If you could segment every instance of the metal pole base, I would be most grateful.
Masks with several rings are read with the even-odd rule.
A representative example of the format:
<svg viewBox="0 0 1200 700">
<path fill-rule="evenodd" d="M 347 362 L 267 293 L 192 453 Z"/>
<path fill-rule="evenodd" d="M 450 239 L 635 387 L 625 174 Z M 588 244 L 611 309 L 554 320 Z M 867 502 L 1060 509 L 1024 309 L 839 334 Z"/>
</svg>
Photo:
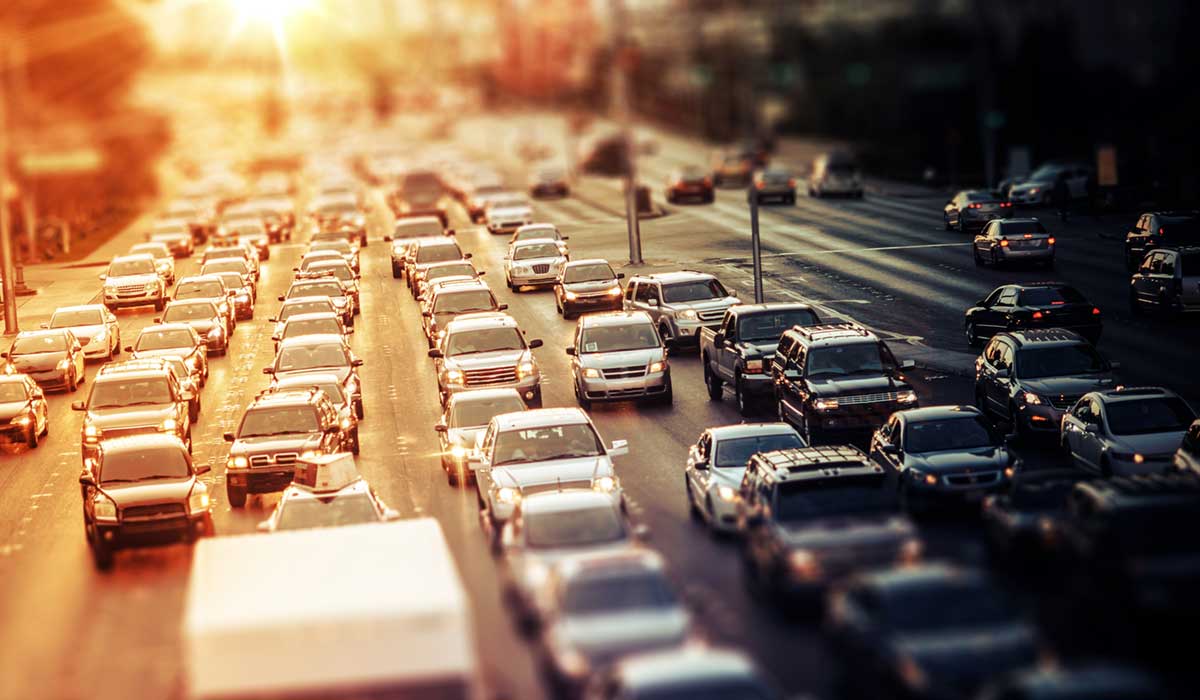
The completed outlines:
<svg viewBox="0 0 1200 700">
<path fill-rule="evenodd" d="M 23 265 L 18 264 L 15 268 L 14 283 L 13 291 L 16 296 L 32 296 L 38 294 L 37 290 L 29 287 L 25 284 Z"/>
</svg>

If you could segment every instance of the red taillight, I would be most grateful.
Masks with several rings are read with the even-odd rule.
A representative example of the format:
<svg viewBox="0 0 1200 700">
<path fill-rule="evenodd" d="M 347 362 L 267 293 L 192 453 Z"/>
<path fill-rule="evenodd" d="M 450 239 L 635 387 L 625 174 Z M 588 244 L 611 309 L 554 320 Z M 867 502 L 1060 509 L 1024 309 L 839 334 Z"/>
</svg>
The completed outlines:
<svg viewBox="0 0 1200 700">
<path fill-rule="evenodd" d="M 998 244 L 1002 247 L 1008 247 L 1010 242 L 1006 239 L 1001 239 Z"/>
<path fill-rule="evenodd" d="M 968 208 L 973 209 L 977 209 L 981 208 L 981 205 L 977 203 L 973 203 L 968 205 Z"/>
<path fill-rule="evenodd" d="M 1101 314 L 1101 310 L 1097 307 L 1093 307 L 1092 311 L 1092 315 L 1097 316 Z"/>
<path fill-rule="evenodd" d="M 1158 230 L 1158 235 L 1162 236 L 1163 234 L 1164 236 L 1165 231 L 1164 227 L 1160 227 Z"/>
<path fill-rule="evenodd" d="M 711 177 L 705 177 L 703 180 L 704 185 L 707 186 L 711 186 L 712 182 Z"/>
<path fill-rule="evenodd" d="M 1048 245 L 1055 245 L 1056 241 L 1055 237 L 1050 237 L 1048 240 Z"/>
<path fill-rule="evenodd" d="M 764 182 L 760 181 L 755 183 L 755 187 L 760 190 L 764 188 L 765 184 Z"/>
<path fill-rule="evenodd" d="M 1051 304 L 1054 305 L 1063 305 L 1067 302 L 1063 301 L 1052 301 Z"/>
<path fill-rule="evenodd" d="M 789 188 L 795 188 L 796 186 L 796 182 L 794 178 L 789 178 L 788 183 Z"/>
<path fill-rule="evenodd" d="M 1038 320 L 1044 317 L 1044 313 L 1040 311 L 1036 311 L 1032 313 L 1032 317 L 1034 320 Z"/>
<path fill-rule="evenodd" d="M 1011 207 L 1013 203 L 1009 202 L 1003 202 L 999 204 L 1002 207 Z"/>
</svg>

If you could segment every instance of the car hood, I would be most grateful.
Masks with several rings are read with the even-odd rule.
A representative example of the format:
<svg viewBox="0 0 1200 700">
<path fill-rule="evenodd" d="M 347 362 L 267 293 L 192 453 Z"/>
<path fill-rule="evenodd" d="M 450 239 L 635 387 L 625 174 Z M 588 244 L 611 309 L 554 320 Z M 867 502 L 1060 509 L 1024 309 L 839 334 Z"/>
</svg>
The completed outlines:
<svg viewBox="0 0 1200 700">
<path fill-rule="evenodd" d="M 20 414 L 24 414 L 31 404 L 27 399 L 22 401 L 0 403 L 0 421 L 8 421 Z"/>
<path fill-rule="evenodd" d="M 498 351 L 458 356 L 447 358 L 444 362 L 444 366 L 467 370 L 480 369 L 493 367 L 515 365 L 525 353 L 525 350 L 502 350 Z"/>
<path fill-rule="evenodd" d="M 233 443 L 230 448 L 230 455 L 254 455 L 267 453 L 288 452 L 294 451 L 299 452 L 317 447 L 321 441 L 321 435 L 317 433 L 298 433 L 286 435 L 240 438 Z"/>
<path fill-rule="evenodd" d="M 309 374 L 331 374 L 336 376 L 340 382 L 345 382 L 351 373 L 351 368 L 347 366 L 341 366 L 339 367 L 330 367 L 314 368 L 299 370 L 284 371 L 278 372 L 274 375 L 276 379 L 298 376 Z"/>
<path fill-rule="evenodd" d="M 990 446 L 968 450 L 952 450 L 923 453 L 905 453 L 905 466 L 925 472 L 935 473 L 956 472 L 965 470 L 986 471 L 993 471 L 1009 466 L 1010 456 L 1007 448 L 1000 446 Z"/>
<path fill-rule="evenodd" d="M 1109 373 L 1040 378 L 1036 379 L 1021 379 L 1021 384 L 1026 390 L 1041 396 L 1053 397 L 1061 395 L 1070 396 L 1080 396 L 1090 392 L 1111 389 L 1115 382 L 1113 375 Z"/>
<path fill-rule="evenodd" d="M 576 458 L 500 466 L 493 470 L 492 479 L 498 487 L 508 486 L 519 488 L 550 483 L 587 481 L 595 477 L 614 475 L 610 460 L 605 456 L 594 457 Z"/>
<path fill-rule="evenodd" d="M 1176 431 L 1143 435 L 1113 436 L 1116 446 L 1123 451 L 1133 452 L 1148 455 L 1168 453 L 1174 453 L 1180 446 L 1186 433 L 1182 430 Z"/>
<path fill-rule="evenodd" d="M 738 344 L 742 351 L 743 356 L 748 358 L 751 357 L 760 358 L 766 360 L 772 358 L 779 344 L 779 339 L 774 339 L 770 341 L 754 342 L 743 342 Z"/>
<path fill-rule="evenodd" d="M 653 361 L 659 361 L 663 359 L 663 349 L 657 347 L 643 349 L 613 352 L 587 353 L 579 355 L 579 362 L 582 367 L 604 369 L 642 365 L 646 365 Z"/>
<path fill-rule="evenodd" d="M 682 605 L 658 608 L 649 608 L 627 611 L 568 616 L 560 625 L 559 630 L 562 638 L 595 665 L 601 665 L 618 657 L 632 653 L 677 646 L 685 640 L 690 627 L 690 617 Z"/>
<path fill-rule="evenodd" d="M 98 325 L 76 326 L 69 327 L 76 337 L 82 342 L 90 339 L 98 335 L 106 330 L 106 326 L 102 324 Z"/>
<path fill-rule="evenodd" d="M 175 348 L 168 348 L 152 350 L 143 350 L 135 351 L 132 355 L 132 359 L 143 359 L 147 358 L 177 356 L 175 357 L 185 358 L 189 356 L 194 352 L 194 348 L 188 347 L 179 347 Z"/>
<path fill-rule="evenodd" d="M 1022 623 L 902 636 L 895 642 L 901 654 L 913 659 L 935 684 L 946 684 L 958 689 L 967 689 L 987 677 L 993 677 L 1036 662 L 1037 650 L 1034 634 L 1030 628 Z"/>
<path fill-rule="evenodd" d="M 168 418 L 174 418 L 175 408 L 174 404 L 161 404 L 163 405 L 128 407 L 118 407 L 89 410 L 88 418 L 91 423 L 102 430 L 119 428 L 142 427 L 156 427 Z"/>
<path fill-rule="evenodd" d="M 191 320 L 184 322 L 194 329 L 203 336 L 213 328 L 218 325 L 219 322 L 215 319 L 208 319 Z"/>
<path fill-rule="evenodd" d="M 160 279 L 157 272 L 135 275 L 109 276 L 105 278 L 104 283 L 111 286 L 124 286 L 128 285 L 158 283 Z"/>
<path fill-rule="evenodd" d="M 736 490 L 738 489 L 742 481 L 745 471 L 745 467 L 720 467 L 716 468 L 710 468 L 713 484 L 728 486 Z"/>
<path fill-rule="evenodd" d="M 721 299 L 711 299 L 698 301 L 684 302 L 670 302 L 665 305 L 673 310 L 687 309 L 691 309 L 698 312 L 712 310 L 723 310 L 740 302 L 736 299 L 732 297 L 726 297 Z"/>
<path fill-rule="evenodd" d="M 58 351 L 15 356 L 10 358 L 11 365 L 19 372 L 23 373 L 47 371 L 55 369 L 56 365 L 68 356 L 65 351 Z"/>
<path fill-rule="evenodd" d="M 556 265 L 565 262 L 564 256 L 543 256 L 545 257 L 528 258 L 517 260 L 515 259 L 511 261 L 512 267 L 529 266 L 541 264 Z"/>
<path fill-rule="evenodd" d="M 843 550 L 848 547 L 872 547 L 894 543 L 898 548 L 903 542 L 916 536 L 916 530 L 909 520 L 900 517 L 886 516 L 869 518 L 863 517 L 841 517 L 817 519 L 791 525 L 783 523 L 781 530 L 788 545 L 795 548 Z"/>
<path fill-rule="evenodd" d="M 452 428 L 447 431 L 447 440 L 450 445 L 460 445 L 467 448 L 473 448 L 479 435 L 485 431 L 487 426 L 483 426 L 462 428 Z"/>
<path fill-rule="evenodd" d="M 814 393 L 821 396 L 830 395 L 848 395 L 878 393 L 906 390 L 910 388 L 905 382 L 897 380 L 887 375 L 882 375 L 819 379 L 810 379 L 809 383 Z"/>
<path fill-rule="evenodd" d="M 119 506 L 139 505 L 166 502 L 182 502 L 186 500 L 195 482 L 194 477 L 189 477 L 174 479 L 151 480 L 139 483 L 124 483 L 101 485 L 101 489 Z"/>
<path fill-rule="evenodd" d="M 616 279 L 610 280 L 564 283 L 562 283 L 564 290 L 579 294 L 584 294 L 602 292 L 615 287 L 619 286 Z"/>
</svg>

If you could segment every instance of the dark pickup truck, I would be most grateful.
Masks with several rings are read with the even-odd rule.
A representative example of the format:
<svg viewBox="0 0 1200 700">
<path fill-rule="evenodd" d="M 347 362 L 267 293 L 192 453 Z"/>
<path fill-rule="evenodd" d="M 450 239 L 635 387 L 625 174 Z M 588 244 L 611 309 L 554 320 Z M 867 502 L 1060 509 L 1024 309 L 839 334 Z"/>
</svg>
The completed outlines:
<svg viewBox="0 0 1200 700">
<path fill-rule="evenodd" d="M 752 412 L 754 400 L 773 394 L 769 366 L 782 334 L 793 327 L 815 325 L 821 322 L 815 311 L 805 303 L 767 303 L 748 305 L 737 305 L 727 309 L 720 325 L 716 329 L 700 328 L 699 347 L 705 382 L 711 400 L 720 400 L 723 395 L 723 385 L 728 384 L 733 388 L 739 411 L 745 416 Z"/>
</svg>

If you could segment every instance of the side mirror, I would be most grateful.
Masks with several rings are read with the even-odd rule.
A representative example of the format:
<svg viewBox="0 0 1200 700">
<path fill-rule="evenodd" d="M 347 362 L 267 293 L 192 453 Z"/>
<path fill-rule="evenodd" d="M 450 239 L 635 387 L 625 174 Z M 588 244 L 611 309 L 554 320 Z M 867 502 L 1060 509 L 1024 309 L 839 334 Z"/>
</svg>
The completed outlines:
<svg viewBox="0 0 1200 700">
<path fill-rule="evenodd" d="M 402 516 L 400 512 L 390 508 L 386 508 L 383 516 L 385 521 L 394 521 L 402 519 Z"/>
<path fill-rule="evenodd" d="M 713 338 L 713 343 L 716 345 L 721 345 L 725 340 L 724 334 L 721 332 L 715 332 Z"/>
<path fill-rule="evenodd" d="M 274 373 L 274 371 L 272 367 L 265 367 L 262 369 L 262 373 L 265 374 L 270 375 Z"/>
<path fill-rule="evenodd" d="M 281 339 L 279 335 L 275 334 L 273 334 L 270 338 L 272 341 L 278 343 Z"/>
<path fill-rule="evenodd" d="M 699 460 L 692 463 L 694 469 L 701 471 L 705 471 L 709 469 L 709 462 L 706 460 Z"/>
<path fill-rule="evenodd" d="M 651 298 L 647 300 L 647 304 L 650 306 L 655 307 L 659 306 L 659 302 L 657 298 Z"/>
<path fill-rule="evenodd" d="M 442 358 L 443 354 L 441 350 L 437 348 L 432 348 L 427 353 L 430 358 Z"/>
<path fill-rule="evenodd" d="M 456 235 L 456 229 L 447 229 L 444 234 L 448 236 L 452 236 Z"/>
<path fill-rule="evenodd" d="M 616 279 L 623 279 L 625 278 L 625 274 L 623 273 L 617 273 Z"/>
<path fill-rule="evenodd" d="M 1007 368 L 1002 368 L 996 370 L 995 374 L 996 378 L 1005 379 L 1009 378 L 1011 375 L 1011 371 Z"/>
<path fill-rule="evenodd" d="M 324 427 L 323 433 L 327 435 L 334 435 L 338 433 L 340 429 L 340 426 L 335 424 Z"/>
<path fill-rule="evenodd" d="M 94 477 L 90 472 L 86 470 L 80 473 L 79 480 L 80 485 L 95 486 L 96 484 Z"/>
<path fill-rule="evenodd" d="M 279 295 L 277 298 L 277 300 L 281 302 L 284 301 L 285 301 L 285 297 L 283 295 Z"/>
<path fill-rule="evenodd" d="M 47 329 L 49 328 L 49 324 L 47 323 L 42 323 L 38 326 L 42 329 Z"/>
<path fill-rule="evenodd" d="M 393 240 L 391 235 L 384 235 L 383 237 L 383 241 L 386 242 L 390 242 Z"/>
<path fill-rule="evenodd" d="M 224 432 L 223 437 L 224 441 L 233 443 L 235 441 L 235 437 L 234 433 L 230 432 Z"/>
<path fill-rule="evenodd" d="M 528 342 L 529 348 L 532 349 L 539 348 L 543 346 L 543 341 L 540 339 L 534 339 Z"/>
<path fill-rule="evenodd" d="M 294 272 L 299 272 L 301 268 L 297 267 L 293 267 L 292 270 Z"/>
<path fill-rule="evenodd" d="M 364 362 L 363 360 L 359 358 L 354 358 L 351 363 L 353 367 L 359 367 L 363 366 Z"/>
<path fill-rule="evenodd" d="M 560 240 L 565 241 L 570 239 L 570 237 L 568 236 L 562 236 L 561 235 Z"/>
<path fill-rule="evenodd" d="M 442 433 L 448 432 L 448 425 L 443 421 L 438 421 L 434 427 L 435 432 Z"/>
<path fill-rule="evenodd" d="M 153 320 L 154 323 L 162 323 L 162 321 L 161 317 L 154 317 Z"/>
<path fill-rule="evenodd" d="M 9 355 L 8 351 L 4 351 L 0 352 L 0 358 L 5 358 L 6 360 L 9 356 Z"/>
<path fill-rule="evenodd" d="M 86 407 L 84 401 L 80 400 L 72 402 L 71 407 L 73 411 L 85 411 Z"/>
<path fill-rule="evenodd" d="M 575 347 L 571 346 L 565 348 L 565 353 L 569 356 L 574 356 L 576 355 L 576 351 Z"/>
<path fill-rule="evenodd" d="M 211 470 L 211 465 L 206 463 L 194 466 L 194 474 L 198 476 L 199 475 L 208 474 Z"/>
<path fill-rule="evenodd" d="M 915 368 L 916 364 L 914 360 L 904 360 L 899 363 L 899 368 L 903 370 L 909 370 Z"/>
<path fill-rule="evenodd" d="M 497 305 L 497 310 L 502 311 L 508 310 L 509 306 L 507 303 L 502 303 Z"/>
<path fill-rule="evenodd" d="M 622 456 L 628 454 L 628 442 L 625 440 L 614 440 L 611 445 L 608 451 L 608 456 Z"/>
<path fill-rule="evenodd" d="M 98 279 L 103 280 L 105 280 L 107 276 L 106 273 L 101 273 L 98 275 Z"/>
<path fill-rule="evenodd" d="M 131 346 L 126 346 L 122 349 L 126 352 L 130 353 L 134 352 L 133 346 L 129 345 Z"/>
<path fill-rule="evenodd" d="M 354 328 L 345 328 L 344 331 L 344 335 L 353 335 L 354 333 Z"/>
<path fill-rule="evenodd" d="M 278 319 L 275 317 L 269 317 L 268 316 L 267 321 L 273 323 L 277 323 Z"/>
</svg>

